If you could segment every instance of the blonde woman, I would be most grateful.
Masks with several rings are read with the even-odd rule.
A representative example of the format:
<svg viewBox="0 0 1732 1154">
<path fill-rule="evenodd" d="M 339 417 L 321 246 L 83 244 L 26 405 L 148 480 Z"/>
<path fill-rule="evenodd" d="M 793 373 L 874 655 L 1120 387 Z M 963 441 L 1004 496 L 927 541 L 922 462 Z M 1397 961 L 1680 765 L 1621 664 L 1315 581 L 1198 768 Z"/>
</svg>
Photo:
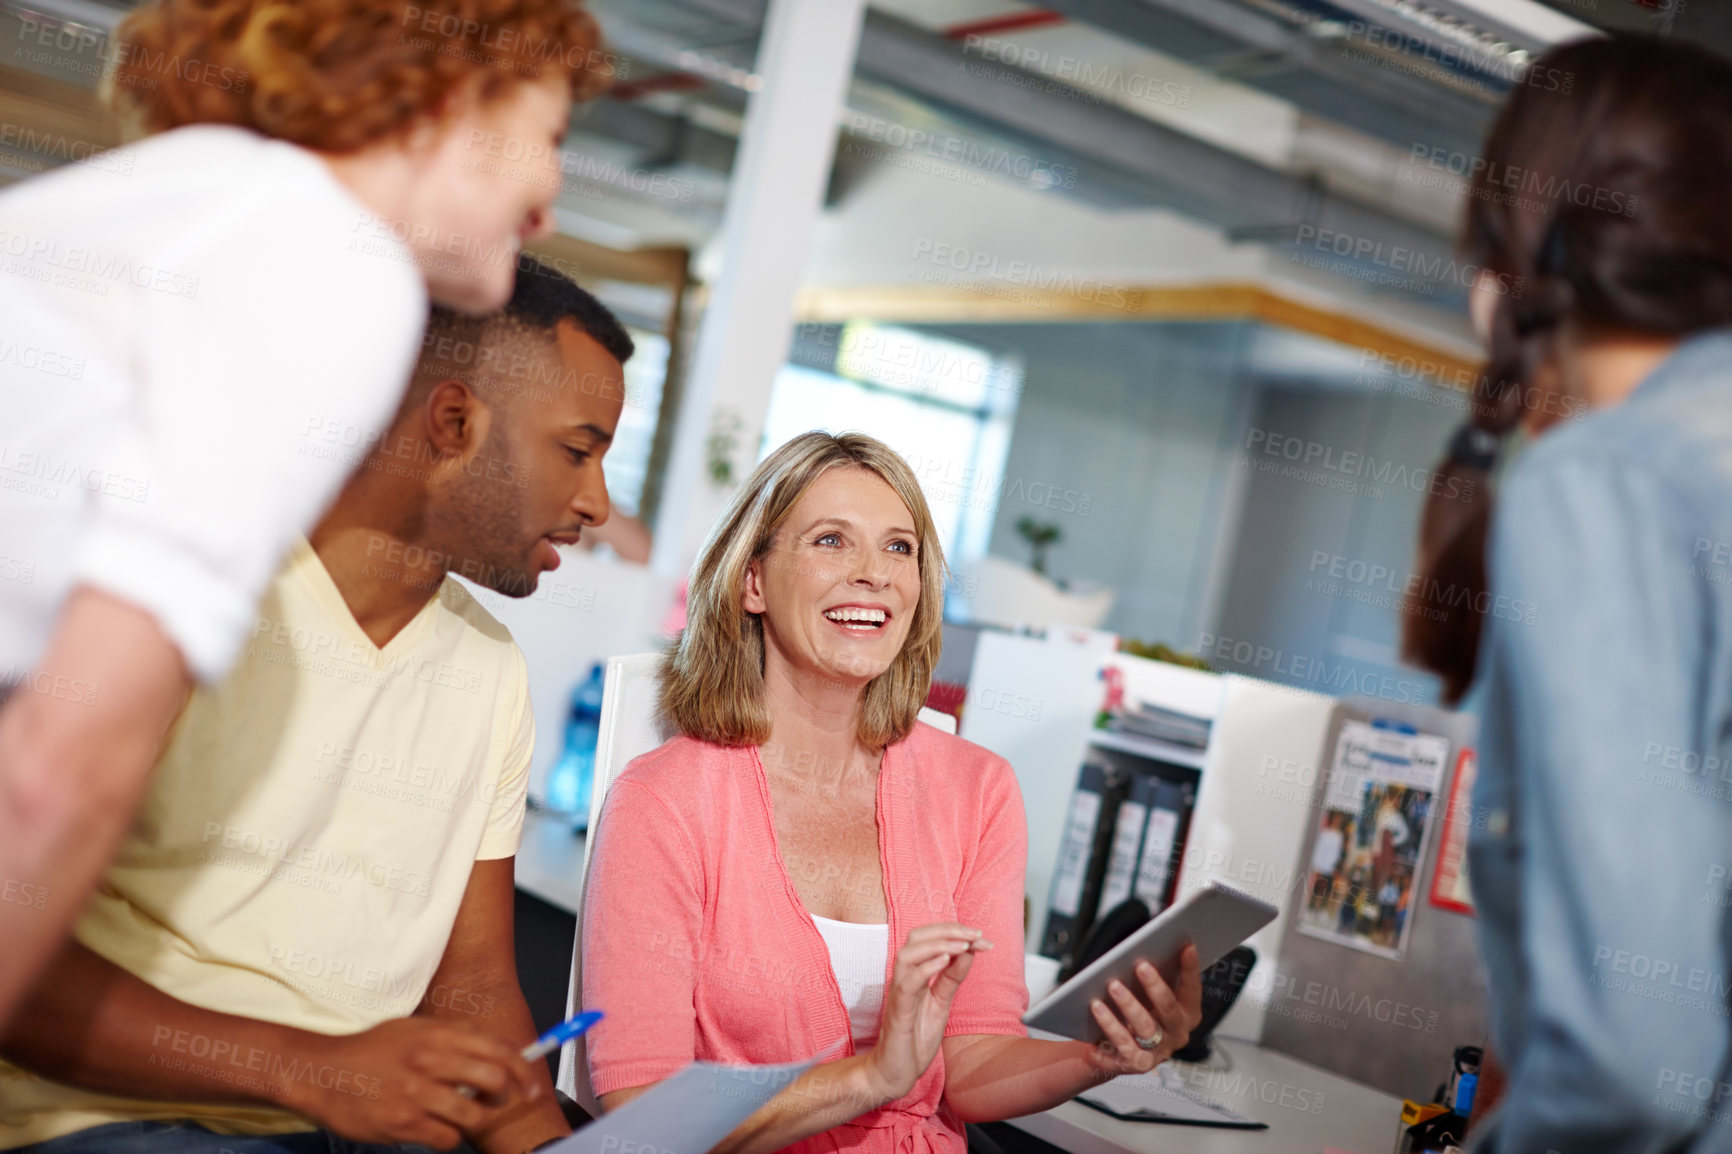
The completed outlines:
<svg viewBox="0 0 1732 1154">
<path fill-rule="evenodd" d="M 963 1151 L 963 1124 L 1037 1112 L 1116 1075 L 1147 1071 L 1184 1043 L 1201 1012 L 1195 952 L 1187 951 L 1176 990 L 1145 965 L 1140 996 L 1121 986 L 1095 1010 L 1109 1041 L 1099 1046 L 1028 1039 L 1019 1019 L 1027 1004 L 1020 951 L 1027 828 L 1011 768 L 986 750 L 916 722 L 940 648 L 944 563 L 927 505 L 907 464 L 870 436 L 809 433 L 789 441 L 766 459 L 737 494 L 703 549 L 690 581 L 689 623 L 663 663 L 661 704 L 683 734 L 628 766 L 611 790 L 599 825 L 584 911 L 583 1000 L 609 1014 L 589 1037 L 589 1078 L 605 1109 L 613 1109 L 694 1059 L 762 1063 L 802 1059 L 840 1041 L 842 1057 L 817 1067 L 758 1112 L 718 1149 L 744 1154 L 772 1151 Z"/>
<path fill-rule="evenodd" d="M 548 232 L 571 100 L 594 94 L 607 78 L 596 23 L 574 0 L 157 0 L 135 7 L 117 32 L 109 97 L 121 120 L 148 138 L 91 164 L 72 164 L 0 192 L 0 366 L 10 468 L 32 473 L 0 488 L 0 541 L 32 578 L 0 585 L 0 875 L 27 900 L 0 902 L 0 1028 L 73 919 L 126 827 L 169 726 L 194 682 L 219 682 L 255 627 L 255 606 L 296 537 L 313 525 L 397 407 L 419 347 L 430 301 L 468 312 L 492 312 L 511 296 L 520 245 Z"/>
</svg>

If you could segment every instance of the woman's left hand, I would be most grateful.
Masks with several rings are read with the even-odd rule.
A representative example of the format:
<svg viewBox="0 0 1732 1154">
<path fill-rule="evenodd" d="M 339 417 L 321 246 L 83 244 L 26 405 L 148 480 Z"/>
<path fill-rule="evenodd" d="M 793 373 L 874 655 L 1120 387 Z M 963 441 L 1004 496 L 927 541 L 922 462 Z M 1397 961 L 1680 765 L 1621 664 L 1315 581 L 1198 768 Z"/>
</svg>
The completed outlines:
<svg viewBox="0 0 1732 1154">
<path fill-rule="evenodd" d="M 1145 960 L 1137 962 L 1136 976 L 1142 987 L 1141 997 L 1115 978 L 1108 988 L 1109 1000 L 1095 999 L 1090 1007 L 1106 1036 L 1090 1054 L 1097 1071 L 1107 1078 L 1148 1072 L 1186 1044 L 1191 1030 L 1201 1021 L 1201 983 L 1196 946 L 1188 944 L 1180 954 L 1180 969 L 1176 989 L 1166 982 L 1154 965 Z"/>
</svg>

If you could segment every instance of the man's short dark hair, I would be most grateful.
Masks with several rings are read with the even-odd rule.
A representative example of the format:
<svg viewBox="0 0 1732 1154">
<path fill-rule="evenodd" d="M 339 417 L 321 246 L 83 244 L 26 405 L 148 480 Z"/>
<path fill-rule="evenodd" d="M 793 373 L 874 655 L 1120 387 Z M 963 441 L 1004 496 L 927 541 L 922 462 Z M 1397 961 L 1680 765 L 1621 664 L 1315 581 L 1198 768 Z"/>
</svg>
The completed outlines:
<svg viewBox="0 0 1732 1154">
<path fill-rule="evenodd" d="M 569 319 L 623 365 L 635 351 L 634 341 L 616 316 L 592 294 L 579 286 L 567 276 L 526 254 L 520 254 L 514 293 L 502 312 L 528 325 L 551 332 L 561 319 Z"/>
<path fill-rule="evenodd" d="M 529 335 L 550 341 L 559 322 L 568 319 L 623 365 L 635 352 L 634 341 L 619 320 L 600 300 L 562 273 L 525 254 L 520 254 L 513 296 L 497 313 L 475 316 L 434 305 L 430 310 L 417 377 L 457 378 L 481 385 L 475 374 L 486 376 L 487 357 L 478 355 L 483 345 Z"/>
</svg>

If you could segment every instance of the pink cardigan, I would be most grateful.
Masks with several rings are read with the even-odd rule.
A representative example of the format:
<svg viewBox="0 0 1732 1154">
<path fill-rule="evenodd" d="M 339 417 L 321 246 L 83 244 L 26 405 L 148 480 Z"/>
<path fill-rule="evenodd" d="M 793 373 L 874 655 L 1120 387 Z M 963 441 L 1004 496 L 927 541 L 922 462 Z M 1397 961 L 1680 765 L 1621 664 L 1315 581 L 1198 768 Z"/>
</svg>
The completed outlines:
<svg viewBox="0 0 1732 1154">
<path fill-rule="evenodd" d="M 823 940 L 801 901 L 776 846 L 768 782 L 755 747 L 719 747 L 681 737 L 632 762 L 610 789 L 598 828 L 584 904 L 582 1003 L 607 1012 L 586 1039 L 591 1082 L 596 1095 L 663 1079 L 693 1060 L 762 1064 L 800 1060 L 849 1035 L 849 1022 Z M 981 929 L 996 948 L 978 954 L 952 1005 L 946 1035 L 989 1034 L 1024 1036 L 1023 917 L 1026 829 L 1020 793 L 1008 762 L 973 744 L 918 723 L 913 733 L 884 752 L 877 795 L 880 850 L 892 945 L 885 972 L 913 926 L 954 919 Z M 787 1148 L 792 1151 L 863 1154 L 962 1154 L 966 1147 L 961 1125 L 943 1105 L 944 1063 L 942 1050 L 905 1098 Z"/>
</svg>

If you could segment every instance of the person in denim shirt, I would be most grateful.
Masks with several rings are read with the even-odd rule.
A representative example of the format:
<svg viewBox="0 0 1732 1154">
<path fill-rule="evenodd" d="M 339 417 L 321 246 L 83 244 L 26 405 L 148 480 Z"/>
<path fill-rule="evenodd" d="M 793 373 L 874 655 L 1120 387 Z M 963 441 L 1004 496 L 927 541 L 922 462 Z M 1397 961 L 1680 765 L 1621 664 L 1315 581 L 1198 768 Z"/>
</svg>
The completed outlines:
<svg viewBox="0 0 1732 1154">
<path fill-rule="evenodd" d="M 1473 1136 L 1476 1150 L 1527 1154 L 1731 1149 L 1732 867 L 1732 326 L 1732 108 L 1707 94 L 1732 92 L 1732 63 L 1687 45 L 1620 36 L 1564 46 L 1538 61 L 1532 74 L 1571 77 L 1569 88 L 1519 84 L 1492 130 L 1469 202 L 1466 255 L 1483 269 L 1471 307 L 1491 354 L 1470 425 L 1451 447 L 1449 470 L 1487 479 L 1502 435 L 1519 426 L 1536 438 L 1502 480 L 1494 517 L 1488 503 L 1432 501 L 1422 524 L 1421 567 L 1429 580 L 1482 592 L 1441 626 L 1410 625 L 1406 653 L 1444 676 L 1447 695 L 1458 698 L 1476 671 L 1483 720 L 1468 858 L 1493 1006 L 1494 1048 L 1509 1079 L 1503 1104 Z M 1521 196 L 1503 196 L 1506 172 L 1525 169 Z"/>
</svg>

